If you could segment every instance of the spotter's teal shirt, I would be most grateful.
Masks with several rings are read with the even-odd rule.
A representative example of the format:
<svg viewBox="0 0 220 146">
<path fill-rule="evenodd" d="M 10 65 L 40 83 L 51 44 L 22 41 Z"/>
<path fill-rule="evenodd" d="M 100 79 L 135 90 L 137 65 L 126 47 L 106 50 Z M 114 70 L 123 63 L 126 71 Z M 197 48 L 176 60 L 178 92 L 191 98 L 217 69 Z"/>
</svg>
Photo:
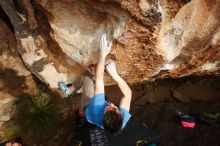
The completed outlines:
<svg viewBox="0 0 220 146">
<path fill-rule="evenodd" d="M 98 126 L 104 129 L 102 119 L 104 114 L 104 110 L 108 103 L 105 99 L 105 97 L 104 93 L 99 93 L 101 94 L 96 94 L 92 99 L 86 109 L 85 114 L 86 118 L 89 122 Z M 119 108 L 120 111 L 122 115 L 122 119 L 123 119 L 121 130 L 122 129 L 124 128 L 131 117 L 131 115 L 127 110 L 123 108 Z"/>
</svg>

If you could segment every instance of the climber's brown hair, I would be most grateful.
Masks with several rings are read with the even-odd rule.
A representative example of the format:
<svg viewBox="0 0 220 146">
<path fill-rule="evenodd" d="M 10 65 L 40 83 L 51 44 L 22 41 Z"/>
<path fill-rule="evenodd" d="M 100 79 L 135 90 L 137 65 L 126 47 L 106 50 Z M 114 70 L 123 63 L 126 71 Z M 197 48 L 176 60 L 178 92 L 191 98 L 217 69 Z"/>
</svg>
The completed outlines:
<svg viewBox="0 0 220 146">
<path fill-rule="evenodd" d="M 110 110 L 104 113 L 103 118 L 103 126 L 105 129 L 106 130 L 111 133 L 114 133 L 120 130 L 122 125 L 122 117 L 121 113 L 119 113 L 118 114 L 117 109 L 112 109 L 114 110 Z"/>
</svg>

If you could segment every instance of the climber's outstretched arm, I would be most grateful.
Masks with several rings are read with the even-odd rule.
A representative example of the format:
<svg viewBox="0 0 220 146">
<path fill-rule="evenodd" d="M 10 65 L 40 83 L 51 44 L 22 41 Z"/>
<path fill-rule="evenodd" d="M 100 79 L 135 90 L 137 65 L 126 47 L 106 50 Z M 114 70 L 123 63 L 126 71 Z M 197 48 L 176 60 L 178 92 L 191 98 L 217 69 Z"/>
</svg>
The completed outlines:
<svg viewBox="0 0 220 146">
<path fill-rule="evenodd" d="M 110 52 L 112 44 L 112 42 L 107 41 L 106 38 L 106 34 L 103 34 L 100 41 L 100 52 L 98 62 L 96 69 L 96 73 L 95 90 L 95 94 L 102 93 L 104 93 L 104 75 L 105 59 L 106 57 Z"/>
<path fill-rule="evenodd" d="M 110 62 L 106 65 L 106 69 L 107 71 L 111 76 L 117 83 L 124 96 L 123 98 L 122 96 L 122 99 L 120 103 L 120 107 L 126 109 L 128 111 L 130 110 L 130 106 L 131 102 L 132 92 L 130 88 L 126 82 L 120 77 L 116 70 L 115 63 L 116 62 L 112 61 Z"/>
</svg>

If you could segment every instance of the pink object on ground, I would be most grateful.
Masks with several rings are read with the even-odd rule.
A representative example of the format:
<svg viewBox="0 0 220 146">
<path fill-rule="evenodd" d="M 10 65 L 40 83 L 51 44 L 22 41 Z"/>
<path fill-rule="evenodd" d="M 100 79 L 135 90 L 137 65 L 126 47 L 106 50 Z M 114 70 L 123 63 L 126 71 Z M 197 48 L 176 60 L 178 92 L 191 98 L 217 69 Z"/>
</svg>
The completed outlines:
<svg viewBox="0 0 220 146">
<path fill-rule="evenodd" d="M 194 128 L 195 127 L 195 123 L 190 123 L 185 121 L 181 121 L 182 126 L 186 128 Z"/>
</svg>

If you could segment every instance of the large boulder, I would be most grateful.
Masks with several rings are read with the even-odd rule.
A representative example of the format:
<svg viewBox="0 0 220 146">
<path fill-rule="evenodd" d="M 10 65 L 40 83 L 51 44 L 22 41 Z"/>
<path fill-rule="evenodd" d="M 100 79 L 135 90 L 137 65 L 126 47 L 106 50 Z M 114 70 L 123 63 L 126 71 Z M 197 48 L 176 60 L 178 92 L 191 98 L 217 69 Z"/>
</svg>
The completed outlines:
<svg viewBox="0 0 220 146">
<path fill-rule="evenodd" d="M 203 75 L 219 73 L 220 17 L 220 3 L 216 0 L 211 1 L 207 0 L 182 0 L 178 1 L 172 0 L 141 0 L 137 1 L 131 0 L 43 0 L 37 0 L 31 3 L 30 0 L 20 1 L 13 7 L 10 1 L 3 0 L 1 3 L 2 7 L 9 17 L 15 30 L 15 34 L 18 44 L 18 51 L 24 63 L 33 74 L 42 81 L 48 84 L 52 88 L 56 88 L 58 81 L 70 82 L 78 77 L 87 69 L 94 74 L 94 70 L 98 57 L 100 36 L 104 33 L 107 33 L 108 39 L 113 41 L 113 47 L 109 58 L 114 59 L 116 63 L 119 73 L 128 83 L 137 83 L 145 80 L 169 77 L 175 78 L 192 75 Z M 107 85 L 114 84 L 110 77 L 106 74 L 105 79 Z"/>
<path fill-rule="evenodd" d="M 178 77 L 196 74 L 202 75 L 203 74 L 214 73 L 219 71 L 219 43 L 220 5 L 215 1 L 202 1 L 194 0 L 190 2 L 186 1 L 160 1 L 140 0 L 139 2 L 133 1 L 117 1 L 113 2 L 109 1 L 91 1 L 87 0 L 81 1 L 70 1 L 66 0 L 58 1 L 54 1 L 50 0 L 44 1 L 39 0 L 39 4 L 43 7 L 51 27 L 51 35 L 61 48 L 64 53 L 69 57 L 79 63 L 86 69 L 92 65 L 97 63 L 98 42 L 102 33 L 106 32 L 111 40 L 114 40 L 113 48 L 110 57 L 117 61 L 117 68 L 122 76 L 127 82 L 132 83 L 140 82 L 151 78 L 168 77 L 166 76 Z M 110 84 L 113 82 L 107 77 L 106 82 Z M 158 73 L 165 70 L 165 74 Z"/>
<path fill-rule="evenodd" d="M 0 19 L 0 43 L 1 41 L 0 50 L 0 99 L 4 99 L 17 97 L 24 92 L 32 90 L 35 86 L 35 83 L 31 74 L 26 68 L 23 64 L 23 63 L 17 51 L 16 40 L 12 32 L 11 31 L 4 22 Z"/>
<path fill-rule="evenodd" d="M 0 128 L 5 122 L 9 121 L 12 117 L 12 112 L 14 103 L 18 100 L 20 95 L 26 92 L 31 92 L 36 86 L 36 85 L 31 74 L 26 68 L 23 64 L 23 63 L 17 51 L 16 40 L 13 34 L 6 24 L 0 19 Z"/>
</svg>

